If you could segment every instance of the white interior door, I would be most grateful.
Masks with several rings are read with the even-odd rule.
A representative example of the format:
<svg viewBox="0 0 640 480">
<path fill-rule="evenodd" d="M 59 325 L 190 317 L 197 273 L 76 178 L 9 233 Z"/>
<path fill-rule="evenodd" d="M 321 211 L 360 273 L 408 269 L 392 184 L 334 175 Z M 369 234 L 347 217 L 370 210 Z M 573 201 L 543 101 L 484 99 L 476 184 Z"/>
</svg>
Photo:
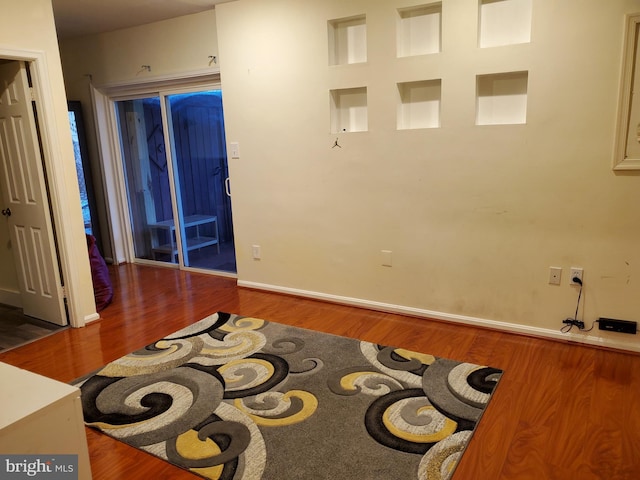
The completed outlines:
<svg viewBox="0 0 640 480">
<path fill-rule="evenodd" d="M 24 62 L 13 61 L 0 65 L 0 185 L 3 219 L 8 223 L 21 292 L 24 314 L 65 326 L 67 321 L 51 221 L 41 156 L 26 69 Z"/>
</svg>

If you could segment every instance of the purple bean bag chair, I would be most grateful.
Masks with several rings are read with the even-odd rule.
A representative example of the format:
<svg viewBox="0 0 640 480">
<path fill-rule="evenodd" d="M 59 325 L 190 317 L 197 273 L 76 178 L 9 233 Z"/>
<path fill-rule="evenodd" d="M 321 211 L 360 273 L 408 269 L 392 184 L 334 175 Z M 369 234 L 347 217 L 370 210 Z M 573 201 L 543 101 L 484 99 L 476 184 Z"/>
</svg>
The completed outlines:
<svg viewBox="0 0 640 480">
<path fill-rule="evenodd" d="M 93 287 L 94 287 L 95 299 L 97 311 L 99 312 L 108 306 L 111 302 L 113 298 L 113 287 L 110 279 L 107 265 L 97 246 L 95 236 L 86 234 L 90 262 Z"/>
</svg>

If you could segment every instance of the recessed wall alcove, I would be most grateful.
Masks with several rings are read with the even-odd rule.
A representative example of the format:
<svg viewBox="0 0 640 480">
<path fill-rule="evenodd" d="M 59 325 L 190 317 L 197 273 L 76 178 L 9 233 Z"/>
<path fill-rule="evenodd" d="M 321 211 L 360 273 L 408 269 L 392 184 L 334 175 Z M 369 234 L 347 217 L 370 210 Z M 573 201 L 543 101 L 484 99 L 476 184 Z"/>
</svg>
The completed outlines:
<svg viewBox="0 0 640 480">
<path fill-rule="evenodd" d="M 347 18 L 328 20 L 328 33 L 329 65 L 343 65 L 359 63 L 363 63 L 367 61 L 367 36 L 366 15 L 360 15 Z"/>
<path fill-rule="evenodd" d="M 397 113 L 397 130 L 429 128 L 440 128 L 441 89 L 441 79 L 398 83 L 398 91 L 399 99 Z"/>
<path fill-rule="evenodd" d="M 513 72 L 477 75 L 476 104 L 476 125 L 513 124 L 522 124 L 526 123 L 528 85 L 528 71 Z"/>
<path fill-rule="evenodd" d="M 479 4 L 479 47 L 484 48 L 529 43 L 531 38 L 532 0 L 481 0 Z"/>
<path fill-rule="evenodd" d="M 441 51 L 441 39 L 442 5 L 441 3 L 398 9 L 397 26 L 397 57 L 404 57 L 438 53 Z"/>
<path fill-rule="evenodd" d="M 330 91 L 331 113 L 331 132 L 334 133 L 368 131 L 368 125 L 367 87 L 358 87 L 356 88 L 335 89 Z"/>
</svg>

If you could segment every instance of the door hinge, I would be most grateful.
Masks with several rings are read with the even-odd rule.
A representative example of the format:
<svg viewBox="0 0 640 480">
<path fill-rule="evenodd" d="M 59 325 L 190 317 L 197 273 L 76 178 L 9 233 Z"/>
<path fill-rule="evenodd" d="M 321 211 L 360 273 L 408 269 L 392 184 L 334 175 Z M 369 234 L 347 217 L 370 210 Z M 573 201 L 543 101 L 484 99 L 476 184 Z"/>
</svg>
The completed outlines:
<svg viewBox="0 0 640 480">
<path fill-rule="evenodd" d="M 63 285 L 61 285 L 60 288 L 60 293 L 63 299 L 67 299 L 67 291 L 65 286 Z"/>
<path fill-rule="evenodd" d="M 33 102 L 37 101 L 36 100 L 34 91 L 33 87 L 29 87 L 30 96 L 30 100 Z"/>
</svg>

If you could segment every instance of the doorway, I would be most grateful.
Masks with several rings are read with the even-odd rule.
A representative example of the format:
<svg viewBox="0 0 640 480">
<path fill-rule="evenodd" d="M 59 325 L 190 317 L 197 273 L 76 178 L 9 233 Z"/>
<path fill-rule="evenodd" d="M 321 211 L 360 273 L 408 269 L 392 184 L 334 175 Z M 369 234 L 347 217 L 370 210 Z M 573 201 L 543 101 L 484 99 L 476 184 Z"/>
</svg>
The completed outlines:
<svg viewBox="0 0 640 480">
<path fill-rule="evenodd" d="M 0 353 L 16 348 L 40 339 L 70 327 L 66 326 L 60 326 L 49 322 L 25 315 L 22 308 L 0 304 Z"/>
<path fill-rule="evenodd" d="M 11 247 L 2 256 L 14 264 L 19 295 L 24 314 L 62 326 L 67 325 L 68 321 L 62 288 L 61 269 L 58 259 L 47 179 L 45 175 L 45 156 L 42 148 L 43 142 L 37 119 L 36 103 L 33 99 L 33 81 L 29 61 L 8 60 L 0 63 L 0 177 L 0 198 L 3 218 Z"/>
<path fill-rule="evenodd" d="M 134 256 L 137 261 L 161 262 L 188 268 L 232 274 L 236 273 L 235 253 L 223 113 L 222 90 L 214 88 L 193 91 L 162 91 L 130 98 L 114 99 L 116 121 L 122 160 Z"/>
</svg>

